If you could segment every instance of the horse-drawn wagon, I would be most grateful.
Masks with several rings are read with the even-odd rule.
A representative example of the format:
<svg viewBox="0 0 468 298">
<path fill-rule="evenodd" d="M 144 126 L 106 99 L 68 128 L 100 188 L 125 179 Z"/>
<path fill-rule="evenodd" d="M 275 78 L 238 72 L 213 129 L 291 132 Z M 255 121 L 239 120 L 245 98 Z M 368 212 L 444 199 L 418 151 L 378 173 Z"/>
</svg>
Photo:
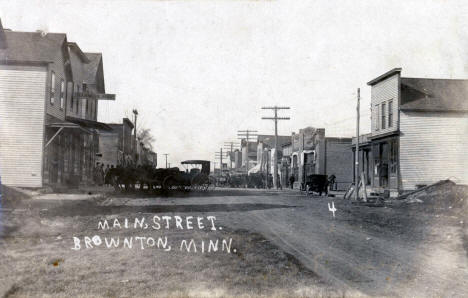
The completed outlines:
<svg viewBox="0 0 468 298">
<path fill-rule="evenodd" d="M 188 160 L 181 163 L 186 169 L 183 171 L 176 167 L 172 168 L 155 168 L 149 165 L 137 166 L 128 166 L 124 167 L 120 166 L 114 169 L 109 170 L 108 179 L 116 190 L 147 190 L 149 191 L 158 189 L 167 191 L 172 190 L 181 190 L 185 191 L 196 190 L 207 190 L 214 186 L 209 176 L 210 170 L 210 161 L 198 160 Z"/>
</svg>

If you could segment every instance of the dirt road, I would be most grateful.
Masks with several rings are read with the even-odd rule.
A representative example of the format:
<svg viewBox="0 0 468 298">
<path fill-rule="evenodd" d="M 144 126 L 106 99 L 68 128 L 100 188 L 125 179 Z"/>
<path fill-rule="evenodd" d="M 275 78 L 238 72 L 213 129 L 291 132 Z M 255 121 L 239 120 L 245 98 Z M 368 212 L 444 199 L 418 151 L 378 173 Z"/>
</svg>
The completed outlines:
<svg viewBox="0 0 468 298">
<path fill-rule="evenodd" d="M 4 290 L 13 295 L 32 294 L 42 285 L 47 284 L 49 288 L 36 293 L 62 296 L 79 293 L 79 288 L 73 282 L 77 277 L 83 284 L 93 284 L 90 291 L 97 295 L 153 295 L 152 289 L 157 289 L 161 295 L 182 296 L 292 295 L 297 296 L 396 296 L 437 297 L 441 296 L 468 297 L 468 275 L 466 218 L 445 212 L 423 213 L 419 205 L 402 208 L 356 206 L 339 198 L 308 197 L 293 191 L 223 190 L 207 194 L 183 194 L 171 197 L 143 197 L 119 195 L 97 200 L 27 200 L 2 213 L 2 225 L 0 279 L 8 283 Z M 109 235 L 98 229 L 97 222 L 106 218 L 111 222 L 116 219 L 143 217 L 150 219 L 155 215 L 206 217 L 215 215 L 217 230 L 212 232 L 172 228 L 164 232 L 176 243 L 181 239 L 215 239 L 232 238 L 236 253 L 214 255 L 174 252 L 170 254 L 148 250 L 134 252 L 121 248 L 111 251 L 104 249 L 84 249 L 77 252 L 71 250 L 74 236 Z M 119 229 L 112 232 L 113 236 L 135 236 L 135 232 Z M 37 286 L 26 283 L 34 279 L 34 275 L 28 276 L 28 271 L 47 275 L 40 277 Z M 59 284 L 58 288 L 50 287 L 51 273 Z M 40 270 L 31 269 L 28 259 L 32 259 Z M 129 268 L 117 264 L 122 262 L 138 264 Z M 328 209 L 331 202 L 336 208 L 335 217 Z M 108 292 L 99 291 L 99 286 L 107 286 Z M 160 263 L 158 268 L 144 265 Z M 98 277 L 101 283 L 93 282 Z"/>
</svg>

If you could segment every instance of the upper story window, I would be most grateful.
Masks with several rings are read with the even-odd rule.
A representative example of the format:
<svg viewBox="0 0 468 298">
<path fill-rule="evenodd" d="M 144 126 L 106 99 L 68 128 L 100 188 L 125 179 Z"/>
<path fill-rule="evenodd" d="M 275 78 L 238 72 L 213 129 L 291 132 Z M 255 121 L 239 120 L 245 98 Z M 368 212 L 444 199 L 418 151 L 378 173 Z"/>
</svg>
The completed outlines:
<svg viewBox="0 0 468 298">
<path fill-rule="evenodd" d="M 50 104 L 54 104 L 55 100 L 55 87 L 56 89 L 55 83 L 56 85 L 55 78 L 55 74 L 52 70 L 51 74 L 51 78 L 50 93 Z"/>
<path fill-rule="evenodd" d="M 85 105 L 85 117 L 88 117 L 89 115 L 89 100 L 86 100 Z"/>
<path fill-rule="evenodd" d="M 388 127 L 392 127 L 393 125 L 393 100 L 390 100 L 388 103 Z"/>
<path fill-rule="evenodd" d="M 379 105 L 375 105 L 375 130 L 379 130 L 380 116 L 380 109 Z"/>
<path fill-rule="evenodd" d="M 68 82 L 69 86 L 71 86 L 71 87 L 66 89 L 69 91 L 70 95 L 70 109 L 72 112 L 74 105 L 74 87 L 73 82 Z"/>
<path fill-rule="evenodd" d="M 386 128 L 386 103 L 382 103 L 381 106 L 381 128 L 384 129 Z"/>
<path fill-rule="evenodd" d="M 76 89 L 76 95 L 75 110 L 78 115 L 79 109 L 79 105 L 80 93 L 79 95 L 80 91 L 80 87 L 77 83 L 77 85 L 75 85 Z"/>
<path fill-rule="evenodd" d="M 62 78 L 61 80 L 60 91 L 60 109 L 62 109 L 63 111 L 65 101 L 64 96 L 65 98 L 65 82 Z"/>
</svg>

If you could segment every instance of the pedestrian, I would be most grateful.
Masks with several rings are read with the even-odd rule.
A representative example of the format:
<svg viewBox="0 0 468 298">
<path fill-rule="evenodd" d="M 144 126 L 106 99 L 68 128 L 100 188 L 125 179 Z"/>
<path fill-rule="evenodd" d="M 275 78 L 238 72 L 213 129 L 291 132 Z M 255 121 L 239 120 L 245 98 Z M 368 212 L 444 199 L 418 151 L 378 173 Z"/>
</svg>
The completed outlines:
<svg viewBox="0 0 468 298">
<path fill-rule="evenodd" d="M 104 165 L 102 162 L 101 165 L 98 170 L 98 185 L 101 186 L 104 184 Z"/>
<path fill-rule="evenodd" d="M 335 186 L 336 181 L 336 177 L 333 173 L 329 178 L 328 181 L 330 191 L 331 190 L 336 190 L 335 188 L 336 184 Z"/>
<path fill-rule="evenodd" d="M 291 175 L 289 179 L 290 184 L 290 188 L 293 189 L 293 185 L 295 181 L 295 179 L 294 175 Z"/>
<path fill-rule="evenodd" d="M 93 170 L 93 179 L 96 185 L 97 184 L 99 183 L 99 179 L 98 175 L 99 177 L 100 162 L 96 162 L 95 166 Z"/>
</svg>

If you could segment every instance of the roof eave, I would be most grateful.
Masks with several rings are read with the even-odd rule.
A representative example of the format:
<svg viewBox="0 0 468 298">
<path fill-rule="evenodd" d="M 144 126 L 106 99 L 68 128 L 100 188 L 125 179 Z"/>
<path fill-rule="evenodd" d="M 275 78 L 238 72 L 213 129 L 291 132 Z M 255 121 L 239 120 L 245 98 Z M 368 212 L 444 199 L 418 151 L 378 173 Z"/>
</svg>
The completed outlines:
<svg viewBox="0 0 468 298">
<path fill-rule="evenodd" d="M 383 74 L 372 80 L 367 83 L 367 85 L 371 85 L 370 86 L 374 85 L 379 82 L 395 74 L 400 73 L 401 73 L 402 68 L 395 68 Z"/>
</svg>

